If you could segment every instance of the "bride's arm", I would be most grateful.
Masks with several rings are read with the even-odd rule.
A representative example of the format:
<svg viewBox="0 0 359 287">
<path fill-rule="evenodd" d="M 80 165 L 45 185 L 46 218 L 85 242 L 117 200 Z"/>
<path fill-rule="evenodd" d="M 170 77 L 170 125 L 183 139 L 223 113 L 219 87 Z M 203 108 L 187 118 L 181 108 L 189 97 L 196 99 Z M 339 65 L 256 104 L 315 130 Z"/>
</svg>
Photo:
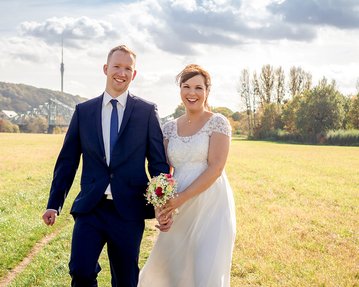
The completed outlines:
<svg viewBox="0 0 359 287">
<path fill-rule="evenodd" d="M 208 167 L 200 176 L 195 179 L 193 183 L 182 192 L 177 194 L 178 196 L 168 201 L 162 214 L 168 215 L 174 212 L 176 208 L 180 206 L 188 200 L 206 190 L 212 185 L 221 174 L 225 166 L 225 165 L 229 151 L 230 141 L 230 137 L 221 133 L 215 132 L 211 135 L 210 139 L 208 155 Z"/>
</svg>

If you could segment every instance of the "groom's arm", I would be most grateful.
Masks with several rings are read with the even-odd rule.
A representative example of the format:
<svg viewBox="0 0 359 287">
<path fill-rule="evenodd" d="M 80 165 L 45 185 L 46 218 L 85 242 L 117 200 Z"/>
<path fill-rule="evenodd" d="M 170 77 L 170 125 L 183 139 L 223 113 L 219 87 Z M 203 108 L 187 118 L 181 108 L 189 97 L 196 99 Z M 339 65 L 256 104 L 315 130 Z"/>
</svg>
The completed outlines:
<svg viewBox="0 0 359 287">
<path fill-rule="evenodd" d="M 151 177 L 159 175 L 161 173 L 169 173 L 169 166 L 167 163 L 164 147 L 162 130 L 161 130 L 159 117 L 157 112 L 157 108 L 154 104 L 149 117 L 148 126 L 148 135 L 147 150 L 148 170 Z"/>
<path fill-rule="evenodd" d="M 59 215 L 61 210 L 68 193 L 72 185 L 79 164 L 81 153 L 81 146 L 79 132 L 79 125 L 78 106 L 77 106 L 65 137 L 63 145 L 55 165 L 53 178 L 51 186 L 49 200 L 48 199 L 47 210 L 51 209 L 56 210 Z"/>
<path fill-rule="evenodd" d="M 161 173 L 169 173 L 169 167 L 167 163 L 163 143 L 163 137 L 156 106 L 152 104 L 150 113 L 148 119 L 148 133 L 146 147 L 146 152 L 147 166 L 150 176 L 153 177 L 158 175 Z M 155 211 L 152 205 L 146 205 L 146 218 L 155 218 Z"/>
</svg>

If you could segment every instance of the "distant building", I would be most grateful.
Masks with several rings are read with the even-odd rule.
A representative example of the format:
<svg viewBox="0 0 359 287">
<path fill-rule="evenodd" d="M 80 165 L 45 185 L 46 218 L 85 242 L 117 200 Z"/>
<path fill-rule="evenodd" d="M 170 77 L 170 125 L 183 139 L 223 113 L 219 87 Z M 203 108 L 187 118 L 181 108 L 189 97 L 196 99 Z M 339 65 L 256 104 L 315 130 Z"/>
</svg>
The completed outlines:
<svg viewBox="0 0 359 287">
<path fill-rule="evenodd" d="M 2 110 L 1 113 L 1 115 L 3 115 L 6 117 L 3 117 L 10 120 L 14 118 L 18 115 L 15 111 L 6 110 Z"/>
</svg>

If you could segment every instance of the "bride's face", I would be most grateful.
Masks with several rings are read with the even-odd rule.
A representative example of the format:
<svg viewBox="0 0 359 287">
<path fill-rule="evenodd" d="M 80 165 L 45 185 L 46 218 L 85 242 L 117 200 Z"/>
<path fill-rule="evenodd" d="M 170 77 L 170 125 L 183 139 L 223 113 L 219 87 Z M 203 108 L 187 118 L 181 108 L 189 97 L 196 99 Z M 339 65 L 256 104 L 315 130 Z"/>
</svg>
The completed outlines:
<svg viewBox="0 0 359 287">
<path fill-rule="evenodd" d="M 180 89 L 181 98 L 187 110 L 191 111 L 202 110 L 205 108 L 205 104 L 208 94 L 203 75 L 196 75 L 181 84 Z"/>
</svg>

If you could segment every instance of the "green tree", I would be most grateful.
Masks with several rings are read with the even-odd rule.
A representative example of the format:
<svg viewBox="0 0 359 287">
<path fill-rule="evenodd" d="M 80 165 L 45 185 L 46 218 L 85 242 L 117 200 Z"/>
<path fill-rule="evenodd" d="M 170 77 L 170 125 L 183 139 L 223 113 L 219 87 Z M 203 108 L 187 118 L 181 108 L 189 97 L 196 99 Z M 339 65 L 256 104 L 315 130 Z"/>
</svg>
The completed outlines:
<svg viewBox="0 0 359 287">
<path fill-rule="evenodd" d="M 174 114 L 173 112 L 173 117 L 176 118 L 180 117 L 181 115 L 185 114 L 185 107 L 183 103 L 181 103 L 181 104 L 177 106 L 177 109 L 176 107 Z"/>
<path fill-rule="evenodd" d="M 311 74 L 306 72 L 300 67 L 293 67 L 290 69 L 288 86 L 290 93 L 291 97 L 293 98 L 297 95 L 301 94 L 303 91 L 308 90 L 311 88 L 312 84 L 312 76 Z"/>
<path fill-rule="evenodd" d="M 275 69 L 274 73 L 275 79 L 274 86 L 275 84 L 275 100 L 278 105 L 280 105 L 282 102 L 284 98 L 285 94 L 285 76 L 282 67 L 278 67 L 280 68 Z"/>
<path fill-rule="evenodd" d="M 265 103 L 259 110 L 259 123 L 255 130 L 255 135 L 254 133 L 255 138 L 259 138 L 262 139 L 271 137 L 271 136 L 277 129 L 281 129 L 282 125 L 279 112 L 276 103 Z"/>
<path fill-rule="evenodd" d="M 260 76 L 260 80 L 261 92 L 260 97 L 262 107 L 266 102 L 267 104 L 272 102 L 273 94 L 274 82 L 275 78 L 274 71 L 273 67 L 269 65 L 264 65 L 262 68 Z"/>
<path fill-rule="evenodd" d="M 353 102 L 351 97 L 349 96 L 347 97 L 343 97 L 344 103 L 343 102 L 344 113 L 344 117 L 342 125 L 342 129 L 346 130 L 347 129 L 352 128 L 350 121 L 350 118 L 349 113 L 351 108 L 352 102 Z"/>
<path fill-rule="evenodd" d="M 219 113 L 223 115 L 227 118 L 229 118 L 233 115 L 233 111 L 230 109 L 226 107 L 212 107 L 212 112 Z"/>
<path fill-rule="evenodd" d="M 357 129 L 359 129 L 359 92 L 356 97 L 351 98 L 351 103 L 350 108 L 348 114 L 348 120 L 350 127 Z"/>
<path fill-rule="evenodd" d="M 258 103 L 258 99 L 260 99 L 261 90 L 256 72 L 254 72 L 253 75 L 251 83 L 252 85 L 252 102 L 253 120 L 253 126 L 255 130 L 257 124 L 256 120 L 257 108 Z"/>
<path fill-rule="evenodd" d="M 13 133 L 19 133 L 19 126 L 15 124 L 13 124 L 9 121 L 5 119 L 0 119 L 0 132 Z"/>
<path fill-rule="evenodd" d="M 48 129 L 48 122 L 46 118 L 42 116 L 37 116 L 39 117 L 32 117 L 26 120 L 25 123 L 25 131 L 31 133 L 46 133 Z"/>
<path fill-rule="evenodd" d="M 248 70 L 247 69 L 243 69 L 241 73 L 237 89 L 241 99 L 244 103 L 246 107 L 247 117 L 248 129 L 250 137 L 252 134 L 253 127 L 252 122 L 252 106 L 251 108 L 252 100 L 252 95 L 250 87 L 249 74 Z"/>
<path fill-rule="evenodd" d="M 281 119 L 283 123 L 283 129 L 292 134 L 294 134 L 298 133 L 297 127 L 296 124 L 296 119 L 299 107 L 301 96 L 297 95 L 292 98 L 292 99 L 285 102 L 282 107 Z"/>
<path fill-rule="evenodd" d="M 304 91 L 303 95 L 300 100 L 299 106 L 296 117 L 296 126 L 302 136 L 311 141 L 317 141 L 320 136 L 324 134 L 329 130 L 334 130 L 342 127 L 344 116 L 344 97 L 336 89 L 334 80 L 330 85 L 324 77 L 314 89 Z"/>
<path fill-rule="evenodd" d="M 232 130 L 232 135 L 239 135 L 241 132 L 240 126 L 240 122 L 238 121 L 234 121 L 232 117 L 229 117 L 228 120 L 231 126 Z"/>
<path fill-rule="evenodd" d="M 231 116 L 234 121 L 240 121 L 241 115 L 238 111 L 234 113 L 231 115 Z"/>
</svg>

